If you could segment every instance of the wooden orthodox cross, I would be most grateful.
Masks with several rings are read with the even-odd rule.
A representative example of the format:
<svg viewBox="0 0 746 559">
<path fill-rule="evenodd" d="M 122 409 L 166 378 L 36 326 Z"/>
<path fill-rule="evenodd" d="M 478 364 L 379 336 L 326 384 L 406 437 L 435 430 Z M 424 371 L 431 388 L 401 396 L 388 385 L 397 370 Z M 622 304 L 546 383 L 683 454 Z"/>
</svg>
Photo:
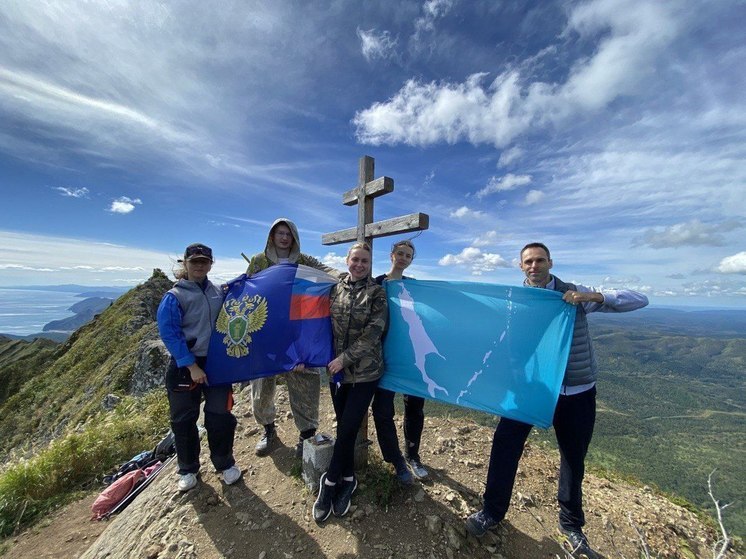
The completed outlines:
<svg viewBox="0 0 746 559">
<path fill-rule="evenodd" d="M 342 197 L 343 204 L 349 206 L 358 205 L 358 215 L 357 226 L 322 235 L 322 245 L 332 245 L 356 241 L 366 241 L 371 248 L 371 272 L 372 270 L 372 253 L 373 239 L 413 231 L 427 230 L 429 226 L 429 215 L 421 213 L 414 213 L 374 223 L 373 207 L 375 198 L 394 191 L 394 180 L 385 176 L 374 180 L 374 159 L 369 156 L 363 156 L 359 161 L 359 175 L 357 187 L 345 192 Z M 359 430 L 355 450 L 355 467 L 360 468 L 367 464 L 367 449 L 370 443 L 368 436 L 367 414 Z"/>
<path fill-rule="evenodd" d="M 414 213 L 374 223 L 373 211 L 374 199 L 394 190 L 394 180 L 385 176 L 374 180 L 374 159 L 369 156 L 363 156 L 359 161 L 359 175 L 357 187 L 345 192 L 342 197 L 342 203 L 347 206 L 358 205 L 358 215 L 357 226 L 322 235 L 322 245 L 332 245 L 356 241 L 367 241 L 371 247 L 373 239 L 412 231 L 427 230 L 429 225 L 429 215 L 421 213 Z"/>
</svg>

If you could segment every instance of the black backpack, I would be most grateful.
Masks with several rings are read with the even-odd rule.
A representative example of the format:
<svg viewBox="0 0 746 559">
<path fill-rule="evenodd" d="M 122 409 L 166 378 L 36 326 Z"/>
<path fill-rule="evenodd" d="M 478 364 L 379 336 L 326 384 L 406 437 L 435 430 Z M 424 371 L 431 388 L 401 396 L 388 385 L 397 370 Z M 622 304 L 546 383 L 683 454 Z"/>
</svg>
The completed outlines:
<svg viewBox="0 0 746 559">
<path fill-rule="evenodd" d="M 154 451 L 145 451 L 138 454 L 128 461 L 121 465 L 117 471 L 103 478 L 103 483 L 108 486 L 109 485 L 129 472 L 139 469 L 144 469 L 156 463 L 158 460 L 155 456 Z"/>
</svg>

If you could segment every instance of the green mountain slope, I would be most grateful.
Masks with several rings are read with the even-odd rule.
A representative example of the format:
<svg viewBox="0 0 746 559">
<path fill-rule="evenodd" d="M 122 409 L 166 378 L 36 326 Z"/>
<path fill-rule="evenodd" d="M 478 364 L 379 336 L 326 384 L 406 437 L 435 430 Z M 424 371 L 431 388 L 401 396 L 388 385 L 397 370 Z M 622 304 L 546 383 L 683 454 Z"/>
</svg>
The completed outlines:
<svg viewBox="0 0 746 559">
<path fill-rule="evenodd" d="M 59 344 L 47 339 L 37 339 L 31 342 L 0 336 L 0 406 L 4 403 L 8 398 L 18 392 L 26 381 L 44 368 L 54 353 L 60 348 Z"/>
<path fill-rule="evenodd" d="M 27 349 L 27 357 L 17 359 L 12 367 L 1 366 L 0 378 L 25 367 L 24 382 L 10 390 L 0 406 L 0 455 L 14 448 L 44 443 L 63 432 L 66 427 L 81 424 L 101 410 L 102 401 L 106 395 L 112 393 L 122 395 L 128 391 L 139 347 L 143 340 L 157 338 L 157 329 L 154 321 L 158 303 L 172 282 L 157 269 L 149 280 L 121 297 L 93 321 L 79 329 L 47 360 Z M 30 345 L 45 343 L 39 340 Z"/>
<path fill-rule="evenodd" d="M 726 516 L 728 525 L 737 535 L 746 536 L 746 452 L 746 338 L 728 339 L 668 335 L 654 331 L 641 332 L 607 323 L 596 323 L 594 342 L 601 372 L 598 388 L 599 412 L 589 458 L 591 463 L 616 472 L 633 476 L 648 484 L 654 484 L 663 490 L 685 498 L 703 509 L 713 509 L 707 493 L 707 476 L 716 468 L 717 496 L 724 501 L 741 503 L 728 509 Z"/>
</svg>

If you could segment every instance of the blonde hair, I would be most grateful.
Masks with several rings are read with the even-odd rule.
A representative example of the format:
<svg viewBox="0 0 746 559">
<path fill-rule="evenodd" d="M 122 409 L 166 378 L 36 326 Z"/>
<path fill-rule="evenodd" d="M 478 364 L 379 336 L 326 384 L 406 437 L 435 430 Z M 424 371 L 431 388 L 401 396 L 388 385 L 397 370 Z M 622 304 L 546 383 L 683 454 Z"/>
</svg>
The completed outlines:
<svg viewBox="0 0 746 559">
<path fill-rule="evenodd" d="M 366 242 L 355 242 L 349 249 L 347 254 L 347 258 L 349 258 L 352 251 L 358 249 L 366 250 L 370 253 L 372 253 L 370 245 Z"/>
<path fill-rule="evenodd" d="M 181 279 L 188 279 L 188 275 L 184 261 L 178 260 L 172 269 L 174 276 L 177 281 Z"/>
</svg>

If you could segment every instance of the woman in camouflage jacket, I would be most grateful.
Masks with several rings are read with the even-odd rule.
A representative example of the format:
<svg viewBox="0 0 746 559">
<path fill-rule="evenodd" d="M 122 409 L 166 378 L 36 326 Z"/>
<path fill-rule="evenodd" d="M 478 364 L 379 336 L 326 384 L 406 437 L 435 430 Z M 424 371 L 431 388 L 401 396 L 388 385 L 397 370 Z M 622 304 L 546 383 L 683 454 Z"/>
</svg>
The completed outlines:
<svg viewBox="0 0 746 559">
<path fill-rule="evenodd" d="M 328 471 L 321 476 L 319 494 L 313 508 L 314 518 L 319 523 L 325 521 L 333 511 L 336 516 L 344 516 L 349 510 L 351 497 L 357 487 L 357 480 L 354 475 L 354 450 L 357 433 L 367 412 L 383 371 L 383 361 L 381 339 L 387 320 L 387 306 L 385 290 L 370 278 L 371 252 L 367 243 L 355 243 L 350 249 L 347 256 L 349 274 L 344 274 L 331 293 L 331 315 L 333 330 L 335 358 L 327 365 L 331 376 L 330 387 L 337 423 L 337 437 Z"/>
</svg>

